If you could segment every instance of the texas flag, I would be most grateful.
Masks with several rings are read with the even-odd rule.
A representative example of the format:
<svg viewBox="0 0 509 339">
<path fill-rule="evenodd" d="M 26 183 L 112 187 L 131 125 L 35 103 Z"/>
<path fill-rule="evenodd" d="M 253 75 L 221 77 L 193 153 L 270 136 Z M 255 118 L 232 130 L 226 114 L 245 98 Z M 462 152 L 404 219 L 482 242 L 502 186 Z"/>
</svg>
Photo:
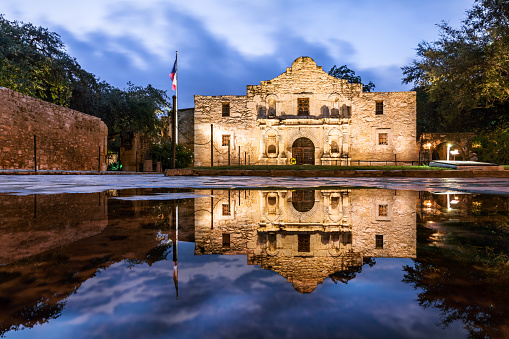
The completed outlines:
<svg viewBox="0 0 509 339">
<path fill-rule="evenodd" d="M 176 73 L 177 61 L 176 59 L 171 72 L 169 75 L 172 81 L 172 90 L 176 90 L 177 80 Z"/>
</svg>

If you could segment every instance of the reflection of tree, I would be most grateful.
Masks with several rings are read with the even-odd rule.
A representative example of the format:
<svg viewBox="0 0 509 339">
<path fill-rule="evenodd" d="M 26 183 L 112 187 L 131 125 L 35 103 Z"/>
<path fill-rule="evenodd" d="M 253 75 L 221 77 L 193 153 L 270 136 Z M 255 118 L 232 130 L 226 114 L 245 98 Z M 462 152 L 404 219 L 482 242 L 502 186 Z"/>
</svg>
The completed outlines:
<svg viewBox="0 0 509 339">
<path fill-rule="evenodd" d="M 362 270 L 363 266 L 353 266 L 349 267 L 345 270 L 337 272 L 334 273 L 329 276 L 333 282 L 337 284 L 338 282 L 346 284 L 351 280 L 355 278 L 357 274 L 362 272 Z M 365 257 L 363 260 L 363 265 L 369 265 L 369 267 L 373 267 L 376 263 L 375 259 L 370 257 Z"/>
<path fill-rule="evenodd" d="M 0 267 L 0 338 L 10 332 L 32 327 L 36 325 L 45 323 L 60 316 L 70 295 L 76 293 L 84 282 L 116 263 L 126 262 L 129 268 L 139 264 L 151 265 L 157 261 L 166 260 L 172 246 L 167 237 L 162 237 L 169 231 L 167 216 L 163 216 L 163 212 L 170 216 L 168 203 L 148 201 L 126 201 L 111 199 L 108 203 L 107 226 L 101 232 L 47 251 L 29 256 Z M 183 222 L 191 212 L 182 208 Z M 138 190 L 120 193 L 126 195 L 140 194 Z M 58 222 L 59 215 L 53 215 L 57 227 L 63 222 Z M 42 210 L 49 210 L 45 204 Z M 88 221 L 87 216 L 83 216 L 83 220 Z M 77 215 L 76 220 L 81 220 Z M 92 208 L 92 214 L 96 211 Z"/>
<path fill-rule="evenodd" d="M 414 267 L 404 266 L 405 275 L 403 281 L 413 285 L 415 289 L 420 290 L 418 297 L 419 304 L 424 308 L 433 307 L 440 310 L 442 319 L 440 325 L 447 326 L 453 322 L 459 320 L 463 322 L 471 337 L 477 338 L 492 337 L 509 337 L 509 296 L 507 289 L 509 278 L 507 239 L 509 232 L 494 225 L 490 232 L 485 232 L 490 229 L 485 225 L 475 225 L 463 223 L 454 225 L 445 225 L 448 235 L 441 247 L 431 247 L 427 240 L 433 231 L 426 228 L 421 228 L 418 233 L 418 259 L 414 260 Z"/>
</svg>

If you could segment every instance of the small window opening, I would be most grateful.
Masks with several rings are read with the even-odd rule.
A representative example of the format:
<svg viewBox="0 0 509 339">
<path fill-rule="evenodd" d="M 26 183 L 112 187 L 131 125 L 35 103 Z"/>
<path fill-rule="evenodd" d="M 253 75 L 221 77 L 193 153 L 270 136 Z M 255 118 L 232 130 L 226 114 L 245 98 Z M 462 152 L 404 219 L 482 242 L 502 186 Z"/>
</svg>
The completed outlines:
<svg viewBox="0 0 509 339">
<path fill-rule="evenodd" d="M 309 98 L 298 98 L 298 115 L 301 116 L 308 116 L 309 114 Z"/>
<path fill-rule="evenodd" d="M 310 235 L 308 234 L 298 234 L 298 252 L 310 252 Z"/>
<path fill-rule="evenodd" d="M 222 135 L 222 146 L 228 146 L 229 142 L 230 142 L 230 135 Z"/>
<path fill-rule="evenodd" d="M 226 233 L 223 233 L 222 236 L 222 247 L 225 248 L 230 248 L 230 234 Z"/>
<path fill-rule="evenodd" d="M 388 215 L 388 205 L 378 205 L 378 215 L 382 217 L 387 217 Z"/>
<path fill-rule="evenodd" d="M 375 236 L 376 244 L 376 249 L 383 249 L 383 235 L 377 235 Z"/>
<path fill-rule="evenodd" d="M 376 101 L 376 115 L 382 115 L 384 114 L 383 107 L 383 101 Z"/>
<path fill-rule="evenodd" d="M 223 102 L 222 105 L 222 116 L 225 117 L 230 116 L 230 103 L 228 102 Z"/>
<path fill-rule="evenodd" d="M 378 136 L 378 144 L 381 145 L 388 145 L 388 133 L 379 133 Z"/>
<path fill-rule="evenodd" d="M 230 204 L 222 204 L 222 215 L 225 216 L 230 216 L 231 214 Z"/>
</svg>

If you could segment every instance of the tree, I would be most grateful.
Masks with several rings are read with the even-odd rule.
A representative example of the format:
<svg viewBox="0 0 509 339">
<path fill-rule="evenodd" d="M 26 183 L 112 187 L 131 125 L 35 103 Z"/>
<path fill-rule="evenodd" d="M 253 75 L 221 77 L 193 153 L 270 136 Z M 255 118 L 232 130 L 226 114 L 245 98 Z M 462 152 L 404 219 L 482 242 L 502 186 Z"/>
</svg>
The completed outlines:
<svg viewBox="0 0 509 339">
<path fill-rule="evenodd" d="M 339 68 L 334 65 L 328 73 L 330 75 L 337 78 L 342 79 L 348 80 L 349 83 L 355 83 L 362 84 L 361 77 L 362 76 L 356 76 L 354 71 L 348 68 L 347 65 L 340 66 Z M 375 84 L 370 81 L 367 85 L 363 84 L 362 87 L 364 92 L 370 92 L 375 89 Z"/>
<path fill-rule="evenodd" d="M 154 144 L 151 149 L 151 156 L 153 160 L 161 160 L 163 170 L 172 168 L 172 146 L 171 141 L 167 142 L 162 142 L 159 144 Z M 175 154 L 175 168 L 185 168 L 189 167 L 192 163 L 193 157 L 193 152 L 181 145 L 176 145 Z"/>
<path fill-rule="evenodd" d="M 427 93 L 429 101 L 435 104 L 436 114 L 441 115 L 447 126 L 463 130 L 492 132 L 497 126 L 509 124 L 508 114 L 500 114 L 508 109 L 509 89 L 509 2 L 505 0 L 476 0 L 473 8 L 469 10 L 459 29 L 454 29 L 444 22 L 438 25 L 440 32 L 438 40 L 432 43 L 423 41 L 417 46 L 417 58 L 409 65 L 402 68 L 404 76 L 403 82 L 413 84 Z"/>
<path fill-rule="evenodd" d="M 128 83 L 128 87 L 124 90 L 114 87 L 103 81 L 99 81 L 95 75 L 82 69 L 76 60 L 65 52 L 65 46 L 59 35 L 44 28 L 16 21 L 8 21 L 0 14 L 0 86 L 7 87 L 24 94 L 99 117 L 107 124 L 110 134 L 119 134 L 123 136 L 137 132 L 151 134 L 156 133 L 159 123 L 156 112 L 169 105 L 169 99 L 164 91 L 156 89 L 150 85 L 143 87 Z"/>
<path fill-rule="evenodd" d="M 72 91 L 71 83 L 68 74 L 77 68 L 77 63 L 65 53 L 64 45 L 58 34 L 51 32 L 44 28 L 16 21 L 10 22 L 0 15 L 0 86 L 7 87 L 31 96 L 43 99 L 50 102 L 64 106 L 68 106 Z"/>
</svg>

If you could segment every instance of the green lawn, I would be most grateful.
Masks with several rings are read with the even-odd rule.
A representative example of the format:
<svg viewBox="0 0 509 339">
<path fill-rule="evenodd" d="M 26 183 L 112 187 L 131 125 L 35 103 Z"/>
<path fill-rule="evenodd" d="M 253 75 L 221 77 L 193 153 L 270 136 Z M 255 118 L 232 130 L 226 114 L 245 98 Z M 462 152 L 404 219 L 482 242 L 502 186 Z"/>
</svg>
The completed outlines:
<svg viewBox="0 0 509 339">
<path fill-rule="evenodd" d="M 314 165 L 261 165 L 241 166 L 235 165 L 233 166 L 219 166 L 209 167 L 211 166 L 194 167 L 197 169 L 208 169 L 225 170 L 229 169 L 234 170 L 447 170 L 443 168 L 432 167 L 426 166 L 336 166 Z"/>
</svg>

